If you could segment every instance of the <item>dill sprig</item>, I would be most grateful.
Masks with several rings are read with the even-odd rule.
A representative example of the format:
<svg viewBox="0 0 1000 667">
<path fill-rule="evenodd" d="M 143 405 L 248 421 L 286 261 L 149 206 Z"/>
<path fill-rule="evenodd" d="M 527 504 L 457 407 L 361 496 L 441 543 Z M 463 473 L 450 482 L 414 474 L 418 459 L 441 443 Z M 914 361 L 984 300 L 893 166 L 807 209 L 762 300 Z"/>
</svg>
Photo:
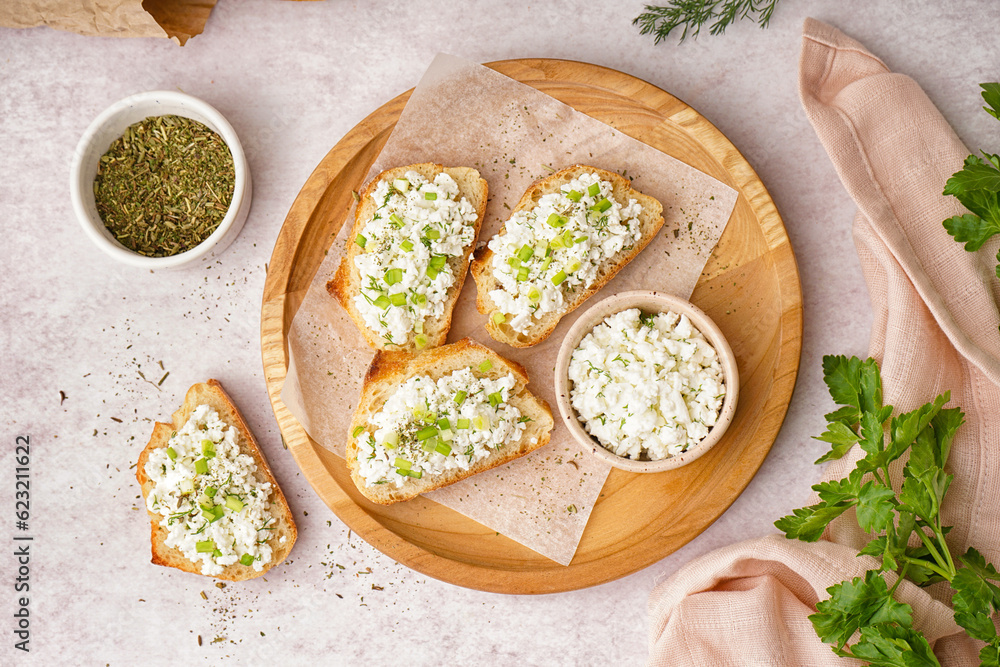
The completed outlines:
<svg viewBox="0 0 1000 667">
<path fill-rule="evenodd" d="M 640 25 L 640 35 L 653 34 L 655 45 L 667 37 L 676 29 L 681 28 L 681 43 L 689 35 L 696 38 L 703 26 L 708 25 L 710 34 L 715 35 L 723 33 L 728 26 L 737 20 L 749 17 L 757 21 L 761 28 L 766 28 L 778 0 L 670 0 L 666 6 L 645 5 L 645 11 L 633 20 L 633 25 Z"/>
</svg>

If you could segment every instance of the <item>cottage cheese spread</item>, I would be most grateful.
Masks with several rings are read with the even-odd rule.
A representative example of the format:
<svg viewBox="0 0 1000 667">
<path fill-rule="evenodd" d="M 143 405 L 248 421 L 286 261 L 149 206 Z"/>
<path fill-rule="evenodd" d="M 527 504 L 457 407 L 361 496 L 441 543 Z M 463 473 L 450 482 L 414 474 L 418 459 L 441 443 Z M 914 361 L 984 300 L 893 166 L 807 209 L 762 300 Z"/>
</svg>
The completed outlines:
<svg viewBox="0 0 1000 667">
<path fill-rule="evenodd" d="M 187 422 L 171 436 L 167 447 L 152 450 L 144 470 L 154 486 L 146 499 L 147 509 L 164 517 L 159 524 L 167 529 L 166 546 L 179 549 L 191 562 L 200 564 L 203 575 L 218 575 L 226 566 L 238 563 L 251 566 L 258 572 L 272 559 L 272 548 L 267 542 L 276 521 L 270 511 L 271 483 L 259 479 L 256 463 L 252 457 L 239 451 L 237 429 L 224 423 L 209 405 L 199 405 Z"/>
<path fill-rule="evenodd" d="M 366 431 L 361 426 L 352 435 L 357 440 L 359 471 L 367 486 L 390 483 L 400 488 L 410 477 L 419 478 L 425 475 L 437 475 L 455 469 L 466 470 L 508 443 L 516 441 L 524 431 L 527 420 L 516 407 L 508 403 L 516 380 L 511 373 L 495 379 L 476 376 L 470 368 L 463 368 L 435 380 L 426 375 L 413 376 L 401 385 L 370 420 Z"/>
<path fill-rule="evenodd" d="M 353 260 L 361 275 L 360 294 L 353 300 L 367 327 L 392 344 L 404 344 L 413 332 L 422 334 L 425 319 L 443 315 L 449 289 L 456 281 L 449 259 L 463 255 L 474 239 L 477 211 L 464 197 L 460 198 L 458 185 L 449 174 L 442 172 L 431 182 L 415 171 L 408 171 L 402 179 L 380 181 L 371 195 L 377 207 L 373 217 L 353 240 L 363 251 Z"/>
<path fill-rule="evenodd" d="M 638 309 L 629 309 L 610 316 L 585 336 L 571 356 L 568 375 L 572 382 L 571 403 L 590 434 L 617 455 L 634 459 L 644 456 L 650 460 L 667 458 L 684 452 L 702 440 L 717 421 L 726 391 L 722 368 L 715 350 L 685 316 L 670 312 L 644 316 Z"/>
<path fill-rule="evenodd" d="M 493 274 L 500 286 L 488 293 L 509 326 L 519 333 L 526 333 L 534 319 L 540 319 L 543 314 L 559 310 L 564 306 L 566 293 L 578 289 L 585 289 L 595 282 L 601 266 L 620 251 L 631 247 L 641 238 L 640 215 L 642 208 L 633 198 L 624 206 L 612 197 L 613 185 L 593 173 L 585 173 L 561 186 L 560 192 L 543 195 L 532 210 L 515 212 L 505 224 L 505 233 L 491 239 L 488 246 L 493 252 Z"/>
</svg>

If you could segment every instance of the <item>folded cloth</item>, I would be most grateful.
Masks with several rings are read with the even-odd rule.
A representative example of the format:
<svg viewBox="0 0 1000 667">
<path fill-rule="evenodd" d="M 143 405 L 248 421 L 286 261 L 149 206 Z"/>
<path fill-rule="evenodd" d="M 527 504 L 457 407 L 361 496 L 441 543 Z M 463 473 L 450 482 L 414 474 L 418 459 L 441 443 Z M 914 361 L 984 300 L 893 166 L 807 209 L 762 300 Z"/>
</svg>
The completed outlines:
<svg viewBox="0 0 1000 667">
<path fill-rule="evenodd" d="M 805 23 L 800 66 L 800 92 L 805 111 L 858 209 L 853 232 L 871 297 L 874 319 L 869 354 L 880 362 L 885 403 L 908 412 L 950 389 L 953 406 L 962 406 L 967 418 L 952 447 L 949 470 L 955 477 L 941 514 L 945 524 L 955 526 L 948 538 L 955 555 L 974 545 L 990 562 L 1000 563 L 1000 475 L 994 474 L 1000 463 L 1000 318 L 996 305 L 1000 293 L 993 269 L 997 240 L 975 253 L 968 253 L 944 231 L 942 220 L 965 211 L 957 201 L 941 194 L 944 183 L 970 153 L 913 79 L 891 71 L 859 43 L 831 27 L 809 18 Z M 806 544 L 775 535 L 730 546 L 696 559 L 654 589 L 650 599 L 650 665 L 845 665 L 853 662 L 836 657 L 816 636 L 807 618 L 830 585 L 860 575 L 874 563 L 855 554 L 868 540 L 850 513 L 834 522 L 818 544 Z M 977 665 L 979 645 L 953 623 L 947 584 L 921 589 L 904 581 L 896 595 L 914 608 L 914 627 L 926 635 L 942 665 Z M 824 480 L 844 478 L 863 454 L 857 448 L 825 469 Z"/>
</svg>

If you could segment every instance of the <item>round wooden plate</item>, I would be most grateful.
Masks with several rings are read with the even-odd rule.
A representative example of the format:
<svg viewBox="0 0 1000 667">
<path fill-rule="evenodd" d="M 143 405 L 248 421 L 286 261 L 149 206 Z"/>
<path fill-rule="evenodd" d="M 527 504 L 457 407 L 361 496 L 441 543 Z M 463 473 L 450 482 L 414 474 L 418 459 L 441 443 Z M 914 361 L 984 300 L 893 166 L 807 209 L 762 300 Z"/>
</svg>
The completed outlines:
<svg viewBox="0 0 1000 667">
<path fill-rule="evenodd" d="M 588 64 L 561 60 L 527 59 L 494 62 L 486 66 L 533 87 L 728 184 L 740 193 L 733 215 L 691 298 L 719 324 L 738 358 L 741 383 L 738 413 L 723 440 L 704 456 L 682 468 L 657 474 L 635 474 L 612 469 L 570 566 L 562 566 L 452 510 L 422 498 L 385 507 L 369 503 L 356 490 L 341 459 L 311 439 L 279 398 L 288 364 L 286 334 L 327 248 L 346 218 L 353 196 L 389 135 L 411 92 L 403 93 L 373 112 L 331 149 L 306 182 L 284 221 L 269 265 L 262 305 L 262 355 L 267 386 L 281 434 L 304 474 L 324 502 L 356 533 L 391 558 L 419 572 L 461 586 L 500 593 L 529 594 L 574 590 L 611 581 L 655 563 L 696 537 L 727 509 L 754 476 L 773 443 L 785 415 L 797 375 L 802 333 L 801 291 L 794 256 L 778 212 L 760 179 L 728 139 L 693 109 L 661 89 L 627 74 Z"/>
</svg>

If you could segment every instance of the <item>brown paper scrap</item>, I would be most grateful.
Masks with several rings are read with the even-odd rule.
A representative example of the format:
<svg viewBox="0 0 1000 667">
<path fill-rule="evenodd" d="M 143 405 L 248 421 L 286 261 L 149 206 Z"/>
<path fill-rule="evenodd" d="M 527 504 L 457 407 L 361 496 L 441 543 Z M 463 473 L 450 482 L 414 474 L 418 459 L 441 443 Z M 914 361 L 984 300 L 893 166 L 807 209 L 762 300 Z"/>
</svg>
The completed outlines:
<svg viewBox="0 0 1000 667">
<path fill-rule="evenodd" d="M 664 206 L 665 225 L 657 238 L 589 303 L 628 289 L 653 288 L 688 298 L 731 215 L 738 194 L 726 185 L 530 87 L 485 67 L 440 54 L 420 81 L 366 180 L 391 167 L 428 161 L 476 167 L 489 184 L 490 196 L 479 244 L 485 243 L 499 228 L 526 188 L 535 180 L 565 166 L 583 162 L 628 175 L 637 189 L 658 198 Z M 526 457 L 432 493 L 426 496 L 487 526 L 564 565 L 570 564 L 610 468 L 576 446 L 557 414 L 550 444 Z M 374 355 L 342 308 L 326 293 L 325 284 L 337 267 L 353 218 L 350 214 L 318 272 L 289 330 L 290 367 L 281 398 L 315 441 L 343 457 L 348 426 L 368 363 Z M 475 310 L 475 282 L 469 277 L 457 303 L 448 341 L 470 336 L 525 366 L 530 379 L 529 388 L 556 409 L 552 372 L 561 339 L 586 305 L 564 319 L 546 342 L 521 351 L 493 341 L 485 332 L 485 318 Z"/>
<path fill-rule="evenodd" d="M 90 36 L 121 37 L 146 37 L 169 38 L 182 46 L 193 36 L 201 34 L 217 0 L 7 0 L 0 4 L 0 26 L 15 28 L 27 28 L 43 26 Z"/>
</svg>

